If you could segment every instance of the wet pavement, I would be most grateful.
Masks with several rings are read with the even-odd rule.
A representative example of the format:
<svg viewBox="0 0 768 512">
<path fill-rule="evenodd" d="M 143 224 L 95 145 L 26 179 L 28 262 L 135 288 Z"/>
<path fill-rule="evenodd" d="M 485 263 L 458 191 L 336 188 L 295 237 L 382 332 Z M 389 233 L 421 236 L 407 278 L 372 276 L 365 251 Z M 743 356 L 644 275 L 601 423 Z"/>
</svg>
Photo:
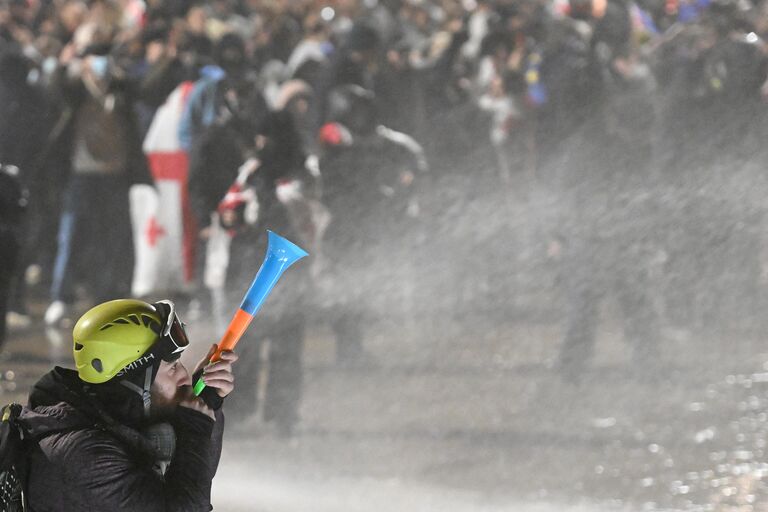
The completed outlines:
<svg viewBox="0 0 768 512">
<path fill-rule="evenodd" d="M 635 369 L 618 328 L 610 319 L 602 323 L 595 363 L 578 383 L 563 381 L 551 367 L 560 334 L 555 326 L 505 321 L 473 338 L 451 322 L 403 337 L 397 325 L 372 325 L 365 341 L 373 362 L 360 367 L 338 367 L 334 362 L 334 341 L 327 327 L 319 323 L 305 342 L 306 370 L 301 424 L 293 439 L 283 439 L 255 416 L 243 424 L 229 424 L 225 451 L 213 495 L 218 511 L 361 510 L 649 510 L 768 511 L 768 459 L 765 454 L 768 428 L 768 361 L 758 341 L 732 340 L 730 345 L 671 335 L 663 350 L 664 362 L 656 369 Z M 46 332 L 36 326 L 12 333 L 8 346 L 9 359 L 2 363 L 2 401 L 22 400 L 30 385 L 54 363 L 68 361 L 68 331 Z M 208 338 L 205 324 L 191 324 L 192 339 Z M 202 343 L 185 359 L 191 364 L 204 348 Z"/>
</svg>

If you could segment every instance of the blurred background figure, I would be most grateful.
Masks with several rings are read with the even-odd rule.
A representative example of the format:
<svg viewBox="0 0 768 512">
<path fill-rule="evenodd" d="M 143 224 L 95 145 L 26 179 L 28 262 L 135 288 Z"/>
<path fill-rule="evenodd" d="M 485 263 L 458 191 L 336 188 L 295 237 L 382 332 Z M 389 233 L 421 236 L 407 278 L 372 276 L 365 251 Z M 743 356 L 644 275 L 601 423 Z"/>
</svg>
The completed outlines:
<svg viewBox="0 0 768 512">
<path fill-rule="evenodd" d="M 303 150 L 301 137 L 289 112 L 277 111 L 267 115 L 253 127 L 253 167 L 244 182 L 244 192 L 250 190 L 258 211 L 253 219 L 226 195 L 219 207 L 224 227 L 238 230 L 232 241 L 230 265 L 227 271 L 228 304 L 235 304 L 253 276 L 253 263 L 266 253 L 268 228 L 303 243 L 309 242 L 303 220 L 312 220 L 308 217 L 301 218 L 289 203 L 311 197 L 315 178 L 305 166 L 306 156 Z M 263 309 L 263 323 L 258 331 L 248 334 L 247 347 L 242 354 L 245 362 L 237 371 L 242 391 L 233 396 L 238 416 L 242 419 L 259 410 L 266 422 L 274 425 L 279 436 L 291 436 L 299 420 L 299 409 L 303 383 L 302 357 L 309 302 L 309 274 L 306 266 L 286 277 L 289 290 Z"/>
<path fill-rule="evenodd" d="M 179 138 L 184 149 L 189 150 L 196 144 L 202 133 L 218 119 L 226 102 L 235 102 L 239 100 L 257 101 L 260 95 L 255 92 L 255 85 L 249 78 L 245 44 L 241 37 L 234 34 L 226 34 L 216 44 L 214 58 L 214 64 L 201 68 L 201 77 L 190 94 L 179 128 Z M 231 108 L 240 109 L 240 105 L 234 104 Z M 248 108 L 248 104 L 241 107 Z"/>
<path fill-rule="evenodd" d="M 330 211 L 331 221 L 324 238 L 321 256 L 328 272 L 329 286 L 323 293 L 328 315 L 337 339 L 337 361 L 348 364 L 359 364 L 365 361 L 362 326 L 373 316 L 400 313 L 392 302 L 404 289 L 408 266 L 407 254 L 411 247 L 399 241 L 410 239 L 408 231 L 409 217 L 418 215 L 418 205 L 415 192 L 420 175 L 428 170 L 422 148 L 412 138 L 384 127 L 378 121 L 374 94 L 358 85 L 349 84 L 335 88 L 329 96 L 328 115 L 330 121 L 321 128 L 320 135 L 323 151 L 320 163 L 323 180 L 323 201 Z M 386 260 L 402 249 L 397 265 L 389 265 Z"/>
<path fill-rule="evenodd" d="M 39 157 L 40 148 L 46 146 L 46 135 L 49 114 L 46 109 L 46 98 L 40 89 L 28 81 L 34 67 L 33 62 L 26 58 L 17 46 L 9 45 L 0 50 L 0 164 L 17 169 L 13 179 L 18 181 L 16 188 L 8 184 L 11 197 L 19 193 L 18 186 L 32 190 L 36 197 L 41 190 L 43 177 L 40 171 L 41 161 Z M 14 268 L 10 281 L 6 283 L 8 297 L 7 310 L 10 322 L 15 326 L 28 327 L 30 322 L 26 302 L 26 269 L 35 259 L 33 254 L 34 234 L 39 223 L 38 217 L 42 216 L 43 202 L 35 200 L 31 218 L 14 218 L 13 223 L 22 223 L 15 226 L 14 242 L 9 241 L 9 252 L 15 244 L 17 253 L 13 264 L 6 269 Z M 13 199 L 6 198 L 7 203 Z"/>
<path fill-rule="evenodd" d="M 73 41 L 62 50 L 59 66 L 52 79 L 52 86 L 60 96 L 63 107 L 61 122 L 67 124 L 59 136 L 70 138 L 68 162 L 60 162 L 63 168 L 71 167 L 66 184 L 58 236 L 58 245 L 51 290 L 51 302 L 44 319 L 49 326 L 57 324 L 68 314 L 68 307 L 75 301 L 75 282 L 87 283 L 93 296 L 102 301 L 117 294 L 126 295 L 130 290 L 132 242 L 128 209 L 128 189 L 133 182 L 150 180 L 134 113 L 135 87 L 111 53 L 116 27 L 99 17 L 109 19 L 116 16 L 110 4 L 104 4 L 103 10 L 94 10 L 92 21 L 81 26 L 74 35 Z"/>
<path fill-rule="evenodd" d="M 561 224 L 565 246 L 562 274 L 566 300 L 564 339 L 559 361 L 564 375 L 576 380 L 591 357 L 595 341 L 601 297 L 614 292 L 624 317 L 624 336 L 631 344 L 638 370 L 644 373 L 659 365 L 660 313 L 655 310 L 650 275 L 655 250 L 661 242 L 653 238 L 657 232 L 653 219 L 659 212 L 652 162 L 651 130 L 655 122 L 651 100 L 654 83 L 648 67 L 632 47 L 630 11 L 623 3 L 608 1 L 603 12 L 595 12 L 595 3 L 571 3 L 571 17 L 589 27 L 586 73 L 591 77 L 589 104 L 575 104 L 580 111 L 570 113 L 576 117 L 568 123 L 573 131 L 564 142 L 563 157 L 558 170 L 564 201 Z"/>
<path fill-rule="evenodd" d="M 229 484 L 262 465 L 271 478 L 284 469 L 292 475 L 272 495 L 248 484 L 247 490 L 279 499 L 318 501 L 292 509 L 343 509 L 343 499 L 326 505 L 301 480 L 317 462 L 326 484 L 373 475 L 374 485 L 352 485 L 363 508 L 478 510 L 498 502 L 517 511 L 532 501 L 550 501 L 543 511 L 585 498 L 635 510 L 758 510 L 767 497 L 763 464 L 768 418 L 761 388 L 768 301 L 767 173 L 768 5 L 764 0 L 0 0 L 0 195 L 0 307 L 8 309 L 0 392 L 10 395 L 25 386 L 41 361 L 65 359 L 68 320 L 106 298 L 132 295 L 149 301 L 172 296 L 198 337 L 218 338 L 263 257 L 266 229 L 274 229 L 312 254 L 288 272 L 242 343 L 233 418 L 244 437 L 231 444 Z M 368 499 L 379 478 L 405 501 Z M 462 509 L 460 495 L 442 491 L 467 485 L 477 499 Z M 223 509 L 243 510 L 240 494 Z M 344 477 L 326 476 L 326 468 L 340 467 Z M 428 501 L 438 493 L 451 503 Z"/>
<path fill-rule="evenodd" d="M 6 336 L 6 318 L 10 296 L 12 280 L 17 270 L 21 246 L 21 226 L 24 211 L 27 205 L 26 191 L 21 187 L 18 168 L 10 165 L 1 165 L 0 170 L 0 308 L 0 357 L 6 357 L 7 353 L 2 351 Z"/>
</svg>

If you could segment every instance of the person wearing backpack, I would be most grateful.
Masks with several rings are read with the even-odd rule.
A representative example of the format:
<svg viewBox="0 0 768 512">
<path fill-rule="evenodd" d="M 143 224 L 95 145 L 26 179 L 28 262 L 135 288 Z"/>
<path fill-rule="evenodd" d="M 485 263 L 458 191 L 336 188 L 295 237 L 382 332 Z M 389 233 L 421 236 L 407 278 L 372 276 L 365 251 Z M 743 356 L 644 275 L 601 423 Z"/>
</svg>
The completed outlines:
<svg viewBox="0 0 768 512">
<path fill-rule="evenodd" d="M 238 359 L 232 352 L 225 352 L 219 362 L 208 364 L 215 345 L 193 373 L 195 379 L 201 374 L 211 392 L 203 399 L 191 393 L 192 377 L 178 359 L 189 343 L 172 301 L 162 301 L 152 304 L 132 299 L 120 299 L 97 305 L 78 319 L 73 332 L 75 370 L 56 367 L 33 386 L 28 404 L 14 421 L 23 435 L 24 453 L 15 466 L 25 491 L 26 510 L 33 512 L 111 510 L 151 512 L 156 511 L 210 511 L 211 484 L 220 458 L 224 420 L 221 401 L 235 388 L 231 365 Z"/>
</svg>

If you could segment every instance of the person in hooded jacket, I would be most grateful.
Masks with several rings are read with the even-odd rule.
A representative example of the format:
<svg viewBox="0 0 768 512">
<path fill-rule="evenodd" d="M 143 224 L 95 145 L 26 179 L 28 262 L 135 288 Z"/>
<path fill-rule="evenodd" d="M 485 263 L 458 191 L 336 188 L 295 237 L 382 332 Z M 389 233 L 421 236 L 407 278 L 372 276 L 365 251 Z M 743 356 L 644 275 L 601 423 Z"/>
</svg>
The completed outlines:
<svg viewBox="0 0 768 512">
<path fill-rule="evenodd" d="M 193 373 L 206 381 L 205 401 L 191 393 L 192 378 L 179 359 L 189 342 L 171 301 L 161 301 L 153 304 L 131 299 L 119 299 L 97 305 L 80 318 L 73 331 L 73 353 L 77 370 L 56 367 L 37 382 L 30 393 L 28 406 L 21 413 L 17 423 L 25 434 L 26 453 L 17 468 L 24 486 L 26 509 L 32 512 L 110 510 L 137 511 L 210 511 L 211 483 L 219 462 L 224 424 L 221 402 L 234 388 L 232 365 L 238 358 L 232 352 L 223 352 L 219 362 L 207 364 L 215 345 Z"/>
<path fill-rule="evenodd" d="M 178 129 L 178 135 L 181 146 L 190 153 L 208 129 L 219 121 L 222 112 L 229 104 L 246 101 L 258 103 L 254 106 L 247 104 L 234 104 L 234 110 L 247 109 L 253 111 L 266 110 L 266 104 L 262 96 L 253 92 L 256 88 L 249 76 L 248 57 L 244 40 L 236 34 L 226 34 L 217 44 L 214 51 L 215 65 L 204 66 L 200 71 L 201 77 L 196 83 L 184 108 Z"/>
<path fill-rule="evenodd" d="M 233 254 L 237 254 L 229 270 L 228 281 L 233 284 L 228 289 L 235 289 L 235 283 L 246 283 L 253 273 L 253 263 L 267 250 L 267 228 L 299 243 L 308 245 L 300 218 L 291 207 L 294 197 L 311 197 L 318 177 L 312 175 L 305 164 L 306 158 L 301 137 L 290 113 L 285 110 L 269 113 L 258 127 L 255 141 L 259 166 L 246 182 L 254 190 L 258 203 L 258 215 L 255 224 L 234 241 Z M 281 292 L 262 309 L 263 323 L 258 336 L 248 343 L 249 354 L 243 354 L 252 365 L 249 369 L 245 364 L 241 379 L 247 379 L 232 398 L 246 407 L 255 408 L 259 376 L 264 372 L 264 365 L 259 365 L 260 371 L 256 371 L 254 356 L 259 353 L 260 344 L 269 338 L 268 369 L 263 407 L 264 420 L 273 423 L 280 436 L 291 436 L 300 419 L 299 412 L 303 381 L 302 356 L 307 312 L 308 266 L 304 265 L 291 269 L 281 286 Z"/>
<path fill-rule="evenodd" d="M 604 12 L 596 12 L 597 2 L 572 2 L 572 16 L 580 15 L 595 28 L 590 39 L 590 65 L 596 72 L 594 89 L 602 95 L 592 97 L 591 102 L 570 113 L 572 131 L 561 143 L 560 161 L 554 160 L 552 177 L 561 193 L 558 229 L 563 244 L 561 274 L 565 300 L 563 339 L 560 351 L 558 369 L 563 377 L 577 383 L 589 370 L 595 347 L 601 301 L 609 294 L 615 298 L 621 310 L 625 337 L 632 347 L 632 365 L 638 376 L 646 375 L 659 364 L 660 319 L 656 301 L 656 258 L 662 249 L 656 235 L 660 210 L 658 176 L 651 164 L 653 152 L 651 133 L 654 120 L 646 103 L 653 88 L 649 73 L 630 46 L 629 8 L 618 0 L 610 0 Z"/>
<path fill-rule="evenodd" d="M 291 114 L 284 110 L 269 113 L 261 120 L 250 124 L 241 119 L 239 133 L 252 137 L 251 148 L 242 147 L 231 155 L 226 167 L 205 166 L 198 169 L 198 174 L 211 173 L 229 177 L 231 188 L 221 193 L 216 208 L 223 226 L 233 234 L 225 288 L 231 293 L 227 300 L 234 308 L 257 269 L 255 263 L 263 258 L 267 248 L 267 229 L 309 247 L 303 224 L 306 217 L 296 213 L 297 198 L 314 195 L 316 178 L 306 167 L 302 139 Z M 305 300 L 308 283 L 307 267 L 300 265 L 283 277 L 279 292 L 260 311 L 259 337 L 248 336 L 241 345 L 243 360 L 239 377 L 241 384 L 232 399 L 236 405 L 232 410 L 244 418 L 257 411 L 260 383 L 265 382 L 263 410 L 264 420 L 274 424 L 279 435 L 290 437 L 299 419 L 298 410 L 303 382 L 301 357 L 303 350 L 306 310 Z M 268 357 L 262 358 L 264 342 L 270 340 Z"/>
<path fill-rule="evenodd" d="M 369 24 L 364 22 L 356 22 L 342 42 L 329 59 L 328 63 L 324 65 L 315 83 L 311 84 L 315 91 L 317 100 L 314 105 L 312 116 L 314 131 L 318 130 L 326 121 L 332 121 L 329 115 L 332 107 L 329 103 L 329 95 L 333 89 L 349 84 L 353 84 L 363 88 L 373 90 L 378 81 L 381 40 L 379 33 Z"/>
<path fill-rule="evenodd" d="M 429 169 L 421 146 L 409 136 L 379 124 L 374 94 L 356 85 L 345 85 L 333 90 L 329 98 L 329 116 L 332 122 L 324 125 L 320 132 L 321 146 L 320 170 L 323 177 L 323 202 L 330 212 L 331 220 L 323 238 L 322 257 L 326 270 L 321 282 L 323 306 L 328 309 L 331 322 L 337 338 L 337 361 L 346 364 L 358 364 L 366 358 L 362 344 L 362 327 L 364 320 L 370 320 L 375 311 L 386 311 L 391 314 L 408 302 L 402 295 L 414 282 L 412 262 L 418 259 L 412 241 L 417 239 L 414 232 L 414 217 L 418 215 L 416 188 L 424 185 L 422 175 Z"/>
</svg>

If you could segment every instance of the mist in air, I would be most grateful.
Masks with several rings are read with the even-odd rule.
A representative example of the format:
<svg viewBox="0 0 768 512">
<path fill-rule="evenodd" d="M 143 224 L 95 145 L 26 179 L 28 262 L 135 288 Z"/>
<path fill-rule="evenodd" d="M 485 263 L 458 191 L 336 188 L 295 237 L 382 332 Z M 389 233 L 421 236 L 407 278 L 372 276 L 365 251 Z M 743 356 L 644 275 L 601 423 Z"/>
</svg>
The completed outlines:
<svg viewBox="0 0 768 512">
<path fill-rule="evenodd" d="M 133 103 L 151 183 L 116 180 L 98 193 L 85 184 L 91 171 L 113 178 L 126 163 L 99 150 L 128 147 L 128 126 L 109 117 L 121 108 L 119 90 L 86 107 L 108 113 L 73 129 L 79 136 L 67 140 L 53 69 L 66 68 L 60 36 L 10 4 L 0 6 L 3 47 L 27 59 L 21 79 L 54 106 L 40 116 L 52 136 L 18 166 L 29 204 L 17 226 L 20 241 L 13 280 L 0 284 L 8 292 L 7 337 L 0 353 L 0 399 L 24 402 L 33 383 L 54 364 L 71 367 L 71 330 L 79 315 L 101 300 L 126 296 L 174 300 L 194 344 L 182 359 L 191 368 L 221 336 L 265 256 L 267 228 L 287 237 L 311 253 L 286 271 L 238 346 L 237 391 L 226 400 L 224 450 L 213 486 L 213 508 L 223 511 L 453 512 L 768 511 L 768 144 L 768 3 L 730 1 L 379 0 L 269 3 L 220 0 L 194 5 L 183 15 L 165 2 L 140 2 L 151 22 L 137 20 L 125 6 L 106 13 L 75 1 L 45 11 L 85 39 L 83 62 L 98 44 L 111 48 L 103 73 L 115 80 L 131 76 L 159 95 Z M 198 78 L 219 84 L 216 117 L 181 113 Z M 146 77 L 160 68 L 156 55 L 178 67 L 151 88 Z M 187 173 L 156 167 L 170 145 Z M 0 119 L 0 161 L 15 153 L 2 145 L 9 122 Z M 121 18 L 114 34 L 101 34 L 99 22 Z M 18 72 L 19 61 L 0 59 L 0 64 Z M 22 24 L 34 38 L 19 37 Z M 69 154 L 67 173 L 57 171 Z"/>
</svg>

